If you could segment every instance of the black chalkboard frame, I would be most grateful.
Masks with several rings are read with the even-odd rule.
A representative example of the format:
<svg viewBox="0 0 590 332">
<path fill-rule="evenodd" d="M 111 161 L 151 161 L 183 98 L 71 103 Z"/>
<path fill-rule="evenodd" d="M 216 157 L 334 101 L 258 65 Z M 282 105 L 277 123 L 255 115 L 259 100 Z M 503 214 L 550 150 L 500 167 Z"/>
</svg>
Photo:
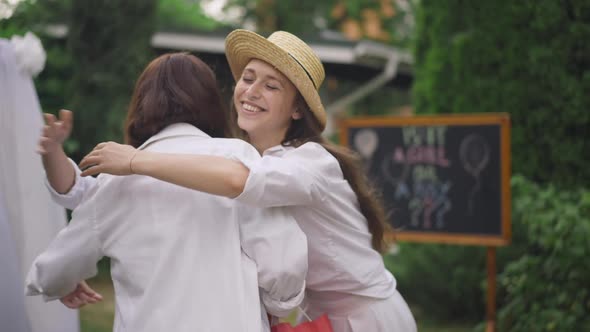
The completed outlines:
<svg viewBox="0 0 590 332">
<path fill-rule="evenodd" d="M 501 174 L 500 178 L 501 198 L 501 235 L 457 234 L 452 234 L 440 232 L 417 232 L 398 230 L 386 233 L 385 238 L 391 242 L 395 241 L 418 242 L 440 243 L 466 245 L 491 246 L 504 246 L 510 244 L 511 234 L 511 191 L 510 187 L 511 167 L 510 134 L 510 118 L 508 113 L 483 113 L 479 114 L 463 114 L 429 115 L 386 117 L 360 117 L 341 119 L 338 123 L 340 131 L 340 144 L 350 147 L 349 134 L 350 129 L 355 128 L 421 126 L 462 125 L 460 126 L 499 125 L 500 129 L 500 162 Z"/>
</svg>

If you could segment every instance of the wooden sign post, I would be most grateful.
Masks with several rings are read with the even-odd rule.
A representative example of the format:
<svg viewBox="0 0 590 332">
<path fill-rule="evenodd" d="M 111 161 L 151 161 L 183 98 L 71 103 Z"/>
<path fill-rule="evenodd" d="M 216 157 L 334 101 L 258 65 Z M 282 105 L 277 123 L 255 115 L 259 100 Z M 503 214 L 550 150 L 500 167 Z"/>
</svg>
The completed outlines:
<svg viewBox="0 0 590 332">
<path fill-rule="evenodd" d="M 488 247 L 487 250 L 487 300 L 486 317 L 487 321 L 486 328 L 486 332 L 495 332 L 496 301 L 496 251 L 495 247 Z"/>
<path fill-rule="evenodd" d="M 391 224 L 396 233 L 385 235 L 391 240 L 487 246 L 488 289 L 487 296 L 487 332 L 495 331 L 496 259 L 495 247 L 509 244 L 511 235 L 510 150 L 510 118 L 506 113 L 488 114 L 430 116 L 353 118 L 340 121 L 341 143 L 357 151 L 364 161 L 369 175 L 381 188 L 385 203 L 392 216 Z"/>
</svg>

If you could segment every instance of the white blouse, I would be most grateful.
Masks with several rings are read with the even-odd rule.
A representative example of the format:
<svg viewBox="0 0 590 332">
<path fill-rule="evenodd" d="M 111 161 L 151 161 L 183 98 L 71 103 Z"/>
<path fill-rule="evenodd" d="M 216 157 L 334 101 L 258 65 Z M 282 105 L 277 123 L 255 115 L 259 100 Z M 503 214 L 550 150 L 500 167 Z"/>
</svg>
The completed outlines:
<svg viewBox="0 0 590 332">
<path fill-rule="evenodd" d="M 261 209 L 245 206 L 227 198 L 206 194 L 147 177 L 137 175 L 122 177 L 103 174 L 96 179 L 78 177 L 70 195 L 64 196 L 52 193 L 62 203 L 75 209 L 70 223 L 34 262 L 27 279 L 28 294 L 42 294 L 47 300 L 56 299 L 72 291 L 78 282 L 96 275 L 96 262 L 103 256 L 111 257 L 111 273 L 115 289 L 116 303 L 114 331 L 165 331 L 171 328 L 177 331 L 269 331 L 268 324 L 260 300 L 271 314 L 283 316 L 299 304 L 303 297 L 307 267 L 307 253 L 306 238 L 293 219 L 280 208 Z M 214 139 L 188 124 L 176 124 L 165 129 L 141 147 L 151 151 L 173 153 L 214 154 L 246 161 L 259 155 L 250 145 L 238 140 Z"/>
<path fill-rule="evenodd" d="M 344 177 L 338 162 L 328 151 L 319 144 L 311 142 L 297 148 L 280 146 L 276 146 L 265 151 L 261 159 L 245 164 L 251 170 L 244 191 L 237 199 L 251 205 L 262 207 L 286 206 L 308 238 L 309 268 L 307 279 L 307 289 L 319 292 L 326 291 L 353 294 L 377 298 L 387 298 L 395 292 L 396 282 L 391 273 L 385 268 L 382 257 L 372 246 L 366 218 L 361 213 L 356 195 Z"/>
</svg>

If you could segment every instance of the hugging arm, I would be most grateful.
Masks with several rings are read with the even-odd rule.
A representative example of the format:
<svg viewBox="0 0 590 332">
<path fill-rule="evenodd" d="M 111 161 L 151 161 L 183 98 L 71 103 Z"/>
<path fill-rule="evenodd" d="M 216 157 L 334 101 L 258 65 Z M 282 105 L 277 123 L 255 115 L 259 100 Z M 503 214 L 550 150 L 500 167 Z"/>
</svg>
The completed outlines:
<svg viewBox="0 0 590 332">
<path fill-rule="evenodd" d="M 216 156 L 160 153 L 134 149 L 133 147 L 112 142 L 100 144 L 82 160 L 79 167 L 86 168 L 81 176 L 103 173 L 118 175 L 138 174 L 150 176 L 163 181 L 179 185 L 187 188 L 222 196 L 233 198 L 237 196 L 242 192 L 249 174 L 249 169 L 240 162 L 232 159 Z"/>
<path fill-rule="evenodd" d="M 267 156 L 261 157 L 257 153 L 256 158 L 249 158 L 245 162 L 217 156 L 172 154 L 139 151 L 129 146 L 109 142 L 99 144 L 79 165 L 84 168 L 88 167 L 81 175 L 91 175 L 101 173 L 120 175 L 137 174 L 150 176 L 160 180 L 207 193 L 229 197 L 254 206 L 267 207 L 299 205 L 308 205 L 321 199 L 325 188 L 325 170 L 337 165 L 336 161 L 326 157 L 327 152 L 318 145 L 304 145 L 284 157 Z"/>
</svg>

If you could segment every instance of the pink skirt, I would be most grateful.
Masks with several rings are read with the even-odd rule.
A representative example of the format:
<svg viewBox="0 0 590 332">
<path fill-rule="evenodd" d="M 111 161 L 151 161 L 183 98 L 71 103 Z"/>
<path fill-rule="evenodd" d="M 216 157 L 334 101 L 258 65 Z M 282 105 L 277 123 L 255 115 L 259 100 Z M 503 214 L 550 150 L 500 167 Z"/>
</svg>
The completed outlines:
<svg viewBox="0 0 590 332">
<path fill-rule="evenodd" d="M 311 319 L 314 319 L 325 313 L 327 313 L 333 328 L 334 332 L 417 332 L 417 327 L 414 318 L 407 304 L 399 292 L 396 289 L 391 296 L 385 299 L 373 298 L 363 296 L 333 292 L 318 292 L 308 291 L 302 308 Z M 306 321 L 306 319 L 301 313 L 297 319 L 301 322 Z"/>
</svg>

